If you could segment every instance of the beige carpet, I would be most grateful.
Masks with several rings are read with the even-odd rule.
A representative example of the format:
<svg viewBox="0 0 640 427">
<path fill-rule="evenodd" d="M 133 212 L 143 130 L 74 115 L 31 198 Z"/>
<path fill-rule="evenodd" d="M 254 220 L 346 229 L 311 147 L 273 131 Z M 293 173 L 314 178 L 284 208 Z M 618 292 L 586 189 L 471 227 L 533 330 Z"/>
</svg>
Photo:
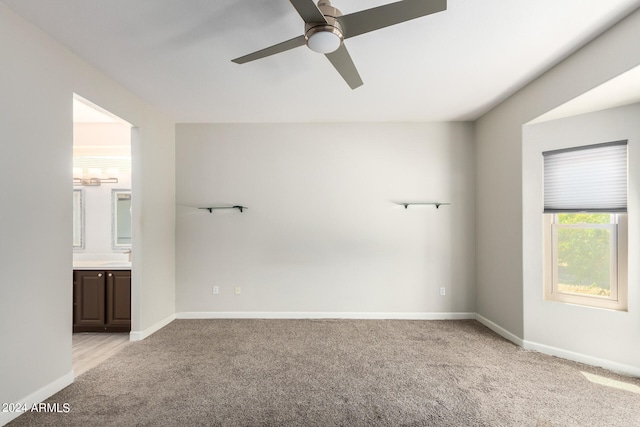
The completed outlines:
<svg viewBox="0 0 640 427">
<path fill-rule="evenodd" d="M 51 398 L 49 402 L 70 405 L 70 413 L 27 413 L 12 422 L 12 426 L 413 426 L 640 426 L 640 379 L 620 376 L 607 371 L 523 350 L 474 321 L 321 320 L 177 320 L 142 342 L 133 343 L 103 364 L 79 377 L 76 382 Z M 590 381 L 585 373 L 593 380 L 610 382 L 606 385 Z"/>
</svg>

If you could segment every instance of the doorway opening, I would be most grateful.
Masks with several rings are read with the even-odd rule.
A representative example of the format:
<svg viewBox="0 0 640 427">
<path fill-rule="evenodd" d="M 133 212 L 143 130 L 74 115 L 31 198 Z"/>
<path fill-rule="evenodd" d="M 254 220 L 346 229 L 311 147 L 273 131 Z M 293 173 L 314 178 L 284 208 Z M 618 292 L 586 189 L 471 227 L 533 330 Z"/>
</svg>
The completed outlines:
<svg viewBox="0 0 640 427">
<path fill-rule="evenodd" d="M 73 368 L 77 375 L 102 362 L 126 345 L 131 327 L 131 280 L 133 248 L 133 228 L 131 200 L 135 196 L 132 191 L 132 124 L 79 96 L 74 94 L 73 101 L 73 315 Z"/>
</svg>

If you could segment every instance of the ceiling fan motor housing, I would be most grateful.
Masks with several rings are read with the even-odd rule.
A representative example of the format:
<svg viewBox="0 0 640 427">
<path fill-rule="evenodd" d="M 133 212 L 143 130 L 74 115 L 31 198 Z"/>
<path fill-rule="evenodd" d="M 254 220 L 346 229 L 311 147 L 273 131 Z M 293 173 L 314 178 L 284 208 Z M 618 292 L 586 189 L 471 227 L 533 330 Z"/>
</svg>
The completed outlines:
<svg viewBox="0 0 640 427">
<path fill-rule="evenodd" d="M 319 0 L 318 7 L 325 17 L 326 22 L 310 23 L 306 23 L 305 28 L 305 36 L 307 45 L 310 49 L 320 53 L 331 53 L 339 48 L 343 41 L 343 31 L 341 26 L 337 19 L 343 14 L 336 8 L 332 6 L 328 0 Z"/>
</svg>

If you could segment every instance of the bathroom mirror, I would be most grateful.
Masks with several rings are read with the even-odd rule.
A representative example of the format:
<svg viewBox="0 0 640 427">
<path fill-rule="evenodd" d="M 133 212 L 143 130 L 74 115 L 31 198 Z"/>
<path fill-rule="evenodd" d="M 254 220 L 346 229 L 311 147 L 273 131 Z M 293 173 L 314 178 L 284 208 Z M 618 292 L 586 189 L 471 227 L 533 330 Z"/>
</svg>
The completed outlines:
<svg viewBox="0 0 640 427">
<path fill-rule="evenodd" d="M 131 204 L 131 191 L 127 189 L 112 189 L 112 244 L 114 249 L 129 248 L 131 247 L 132 237 Z"/>
<path fill-rule="evenodd" d="M 73 246 L 74 250 L 84 249 L 84 199 L 84 194 L 82 189 L 73 189 Z"/>
</svg>

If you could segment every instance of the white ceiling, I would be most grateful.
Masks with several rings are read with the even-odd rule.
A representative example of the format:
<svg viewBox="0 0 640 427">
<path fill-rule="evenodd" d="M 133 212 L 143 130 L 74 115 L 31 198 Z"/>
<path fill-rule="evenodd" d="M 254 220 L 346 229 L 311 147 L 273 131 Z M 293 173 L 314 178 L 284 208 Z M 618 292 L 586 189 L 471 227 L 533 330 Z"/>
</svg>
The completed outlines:
<svg viewBox="0 0 640 427">
<path fill-rule="evenodd" d="M 305 122 L 328 121 L 442 121 L 475 119 L 639 6 L 640 0 L 587 1 L 583 0 L 449 0 L 447 11 L 418 19 L 347 40 L 346 44 L 364 82 L 364 86 L 352 91 L 324 57 L 303 47 L 243 65 L 232 64 L 232 59 L 302 34 L 303 22 L 288 0 L 0 0 L 11 9 L 48 33 L 116 81 L 179 122 Z M 391 2 L 387 0 L 334 0 L 332 4 L 346 14 Z"/>
<path fill-rule="evenodd" d="M 541 122 L 551 120 L 597 111 L 604 108 L 612 108 L 620 106 L 628 105 L 640 102 L 640 65 L 630 70 L 561 105 L 531 121 L 531 123 Z"/>
</svg>

